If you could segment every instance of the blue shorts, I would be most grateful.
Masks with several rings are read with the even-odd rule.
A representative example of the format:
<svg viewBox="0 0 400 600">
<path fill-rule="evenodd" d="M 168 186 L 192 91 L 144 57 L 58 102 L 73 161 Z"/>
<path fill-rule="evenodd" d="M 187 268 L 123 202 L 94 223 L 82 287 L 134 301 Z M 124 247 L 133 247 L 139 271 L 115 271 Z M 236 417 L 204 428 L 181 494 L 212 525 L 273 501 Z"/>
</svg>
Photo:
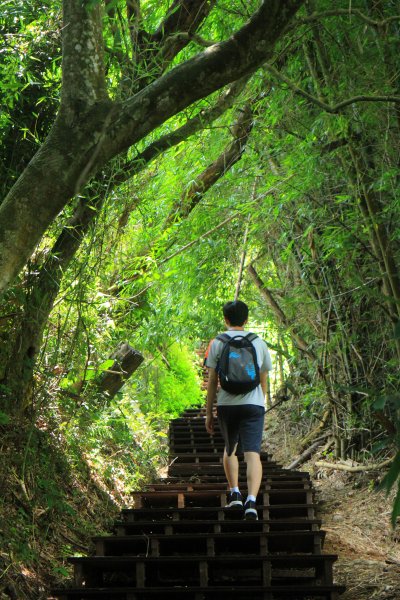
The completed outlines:
<svg viewBox="0 0 400 600">
<path fill-rule="evenodd" d="M 225 443 L 226 452 L 229 456 L 233 453 L 236 444 L 240 441 L 239 445 L 241 452 L 255 452 L 260 453 L 261 449 L 262 436 L 264 428 L 264 422 L 265 408 L 261 406 L 252 404 L 245 405 L 227 405 L 217 406 L 218 423 Z"/>
</svg>

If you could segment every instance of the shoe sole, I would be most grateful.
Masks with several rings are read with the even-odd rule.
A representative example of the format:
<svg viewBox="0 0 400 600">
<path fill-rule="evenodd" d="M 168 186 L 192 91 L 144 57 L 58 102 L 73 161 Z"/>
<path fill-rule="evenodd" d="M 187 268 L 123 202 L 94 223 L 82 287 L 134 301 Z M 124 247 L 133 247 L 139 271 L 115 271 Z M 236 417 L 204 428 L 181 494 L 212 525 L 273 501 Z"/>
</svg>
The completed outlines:
<svg viewBox="0 0 400 600">
<path fill-rule="evenodd" d="M 249 509 L 245 511 L 245 520 L 258 520 L 258 514 L 256 510 L 252 509 Z"/>
<path fill-rule="evenodd" d="M 224 509 L 239 509 L 243 510 L 243 503 L 239 501 L 234 501 L 224 507 L 226 508 Z"/>
</svg>

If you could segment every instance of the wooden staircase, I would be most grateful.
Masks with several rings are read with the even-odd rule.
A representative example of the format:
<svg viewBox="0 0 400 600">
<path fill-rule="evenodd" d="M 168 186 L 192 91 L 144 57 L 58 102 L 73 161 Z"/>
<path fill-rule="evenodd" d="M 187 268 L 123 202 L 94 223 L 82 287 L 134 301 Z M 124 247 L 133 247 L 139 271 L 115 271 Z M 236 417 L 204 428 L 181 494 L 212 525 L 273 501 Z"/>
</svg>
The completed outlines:
<svg viewBox="0 0 400 600">
<path fill-rule="evenodd" d="M 206 433 L 203 409 L 193 409 L 171 422 L 169 435 L 170 451 L 170 464 L 167 477 L 134 494 L 135 508 L 123 510 L 115 526 L 115 535 L 94 538 L 97 553 L 92 557 L 71 557 L 75 575 L 73 587 L 53 590 L 53 597 L 62 600 L 106 599 L 113 600 L 146 600 L 151 598 L 197 600 L 337 600 L 344 588 L 333 583 L 332 567 L 338 556 L 321 553 L 325 534 L 320 528 L 321 522 L 316 518 L 312 487 L 307 473 L 285 470 L 271 460 L 267 453 L 262 453 L 263 481 L 257 501 L 259 521 L 244 521 L 242 511 L 224 509 L 226 501 L 226 483 L 222 462 L 223 441 L 217 426 L 215 436 Z M 245 493 L 245 464 L 240 462 L 240 488 Z"/>
</svg>

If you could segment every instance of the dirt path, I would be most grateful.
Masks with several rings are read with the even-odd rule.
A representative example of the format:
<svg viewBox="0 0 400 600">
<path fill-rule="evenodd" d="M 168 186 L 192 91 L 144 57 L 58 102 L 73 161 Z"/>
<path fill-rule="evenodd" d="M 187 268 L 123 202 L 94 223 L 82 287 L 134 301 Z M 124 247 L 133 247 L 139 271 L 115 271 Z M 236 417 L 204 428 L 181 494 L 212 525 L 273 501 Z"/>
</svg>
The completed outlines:
<svg viewBox="0 0 400 600">
<path fill-rule="evenodd" d="M 327 533 L 324 552 L 339 554 L 339 559 L 335 567 L 335 574 L 337 581 L 347 586 L 347 592 L 342 596 L 343 600 L 365 600 L 369 599 L 394 600 L 400 598 L 400 546 L 399 541 L 400 531 L 393 531 L 390 524 L 391 502 L 382 492 L 373 491 L 367 475 L 356 476 L 337 471 L 325 473 L 321 470 L 313 470 L 313 465 L 309 463 L 304 466 L 314 474 L 314 485 L 317 492 L 317 500 L 321 517 L 323 521 L 323 528 Z"/>
<path fill-rule="evenodd" d="M 327 533 L 323 552 L 337 554 L 339 558 L 334 568 L 336 582 L 346 585 L 347 589 L 341 600 L 400 600 L 400 530 L 399 525 L 395 531 L 391 528 L 390 519 L 393 497 L 386 498 L 385 494 L 373 489 L 374 481 L 371 474 L 352 474 L 341 471 L 330 471 L 316 467 L 314 463 L 320 457 L 316 456 L 299 468 L 310 473 L 315 488 L 319 517 L 323 520 L 322 528 Z M 272 422 L 267 428 L 267 449 L 273 453 L 276 460 L 284 465 L 289 464 L 294 454 L 294 441 L 283 429 Z"/>
</svg>

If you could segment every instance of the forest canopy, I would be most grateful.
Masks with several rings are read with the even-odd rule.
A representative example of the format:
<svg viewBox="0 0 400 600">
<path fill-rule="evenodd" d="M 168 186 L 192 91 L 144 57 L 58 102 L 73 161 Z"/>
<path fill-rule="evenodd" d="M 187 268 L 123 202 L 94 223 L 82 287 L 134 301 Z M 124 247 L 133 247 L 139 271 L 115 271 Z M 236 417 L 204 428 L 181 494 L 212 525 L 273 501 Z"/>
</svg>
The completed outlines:
<svg viewBox="0 0 400 600">
<path fill-rule="evenodd" d="M 384 484 L 389 488 L 399 484 L 400 235 L 399 218 L 400 87 L 398 67 L 400 12 L 399 1 L 364 0 L 332 3 L 321 0 L 158 0 L 63 0 L 3 0 L 0 18 L 0 287 L 2 291 L 0 321 L 0 422 L 3 427 L 36 427 L 65 440 L 77 452 L 84 430 L 90 430 L 83 448 L 103 465 L 101 435 L 118 448 L 127 447 L 135 434 L 144 453 L 145 426 L 162 433 L 165 422 L 187 404 L 203 402 L 194 354 L 222 328 L 221 305 L 237 293 L 250 305 L 253 327 L 266 339 L 275 355 L 269 402 L 282 395 L 293 401 L 293 418 L 304 422 L 305 432 L 331 428 L 333 457 L 361 462 L 395 457 Z M 103 396 L 97 385 L 122 341 L 144 355 L 144 363 L 115 397 Z M 393 515 L 400 514 L 400 486 Z M 135 429 L 135 418 L 141 423 L 143 440 Z"/>
</svg>

